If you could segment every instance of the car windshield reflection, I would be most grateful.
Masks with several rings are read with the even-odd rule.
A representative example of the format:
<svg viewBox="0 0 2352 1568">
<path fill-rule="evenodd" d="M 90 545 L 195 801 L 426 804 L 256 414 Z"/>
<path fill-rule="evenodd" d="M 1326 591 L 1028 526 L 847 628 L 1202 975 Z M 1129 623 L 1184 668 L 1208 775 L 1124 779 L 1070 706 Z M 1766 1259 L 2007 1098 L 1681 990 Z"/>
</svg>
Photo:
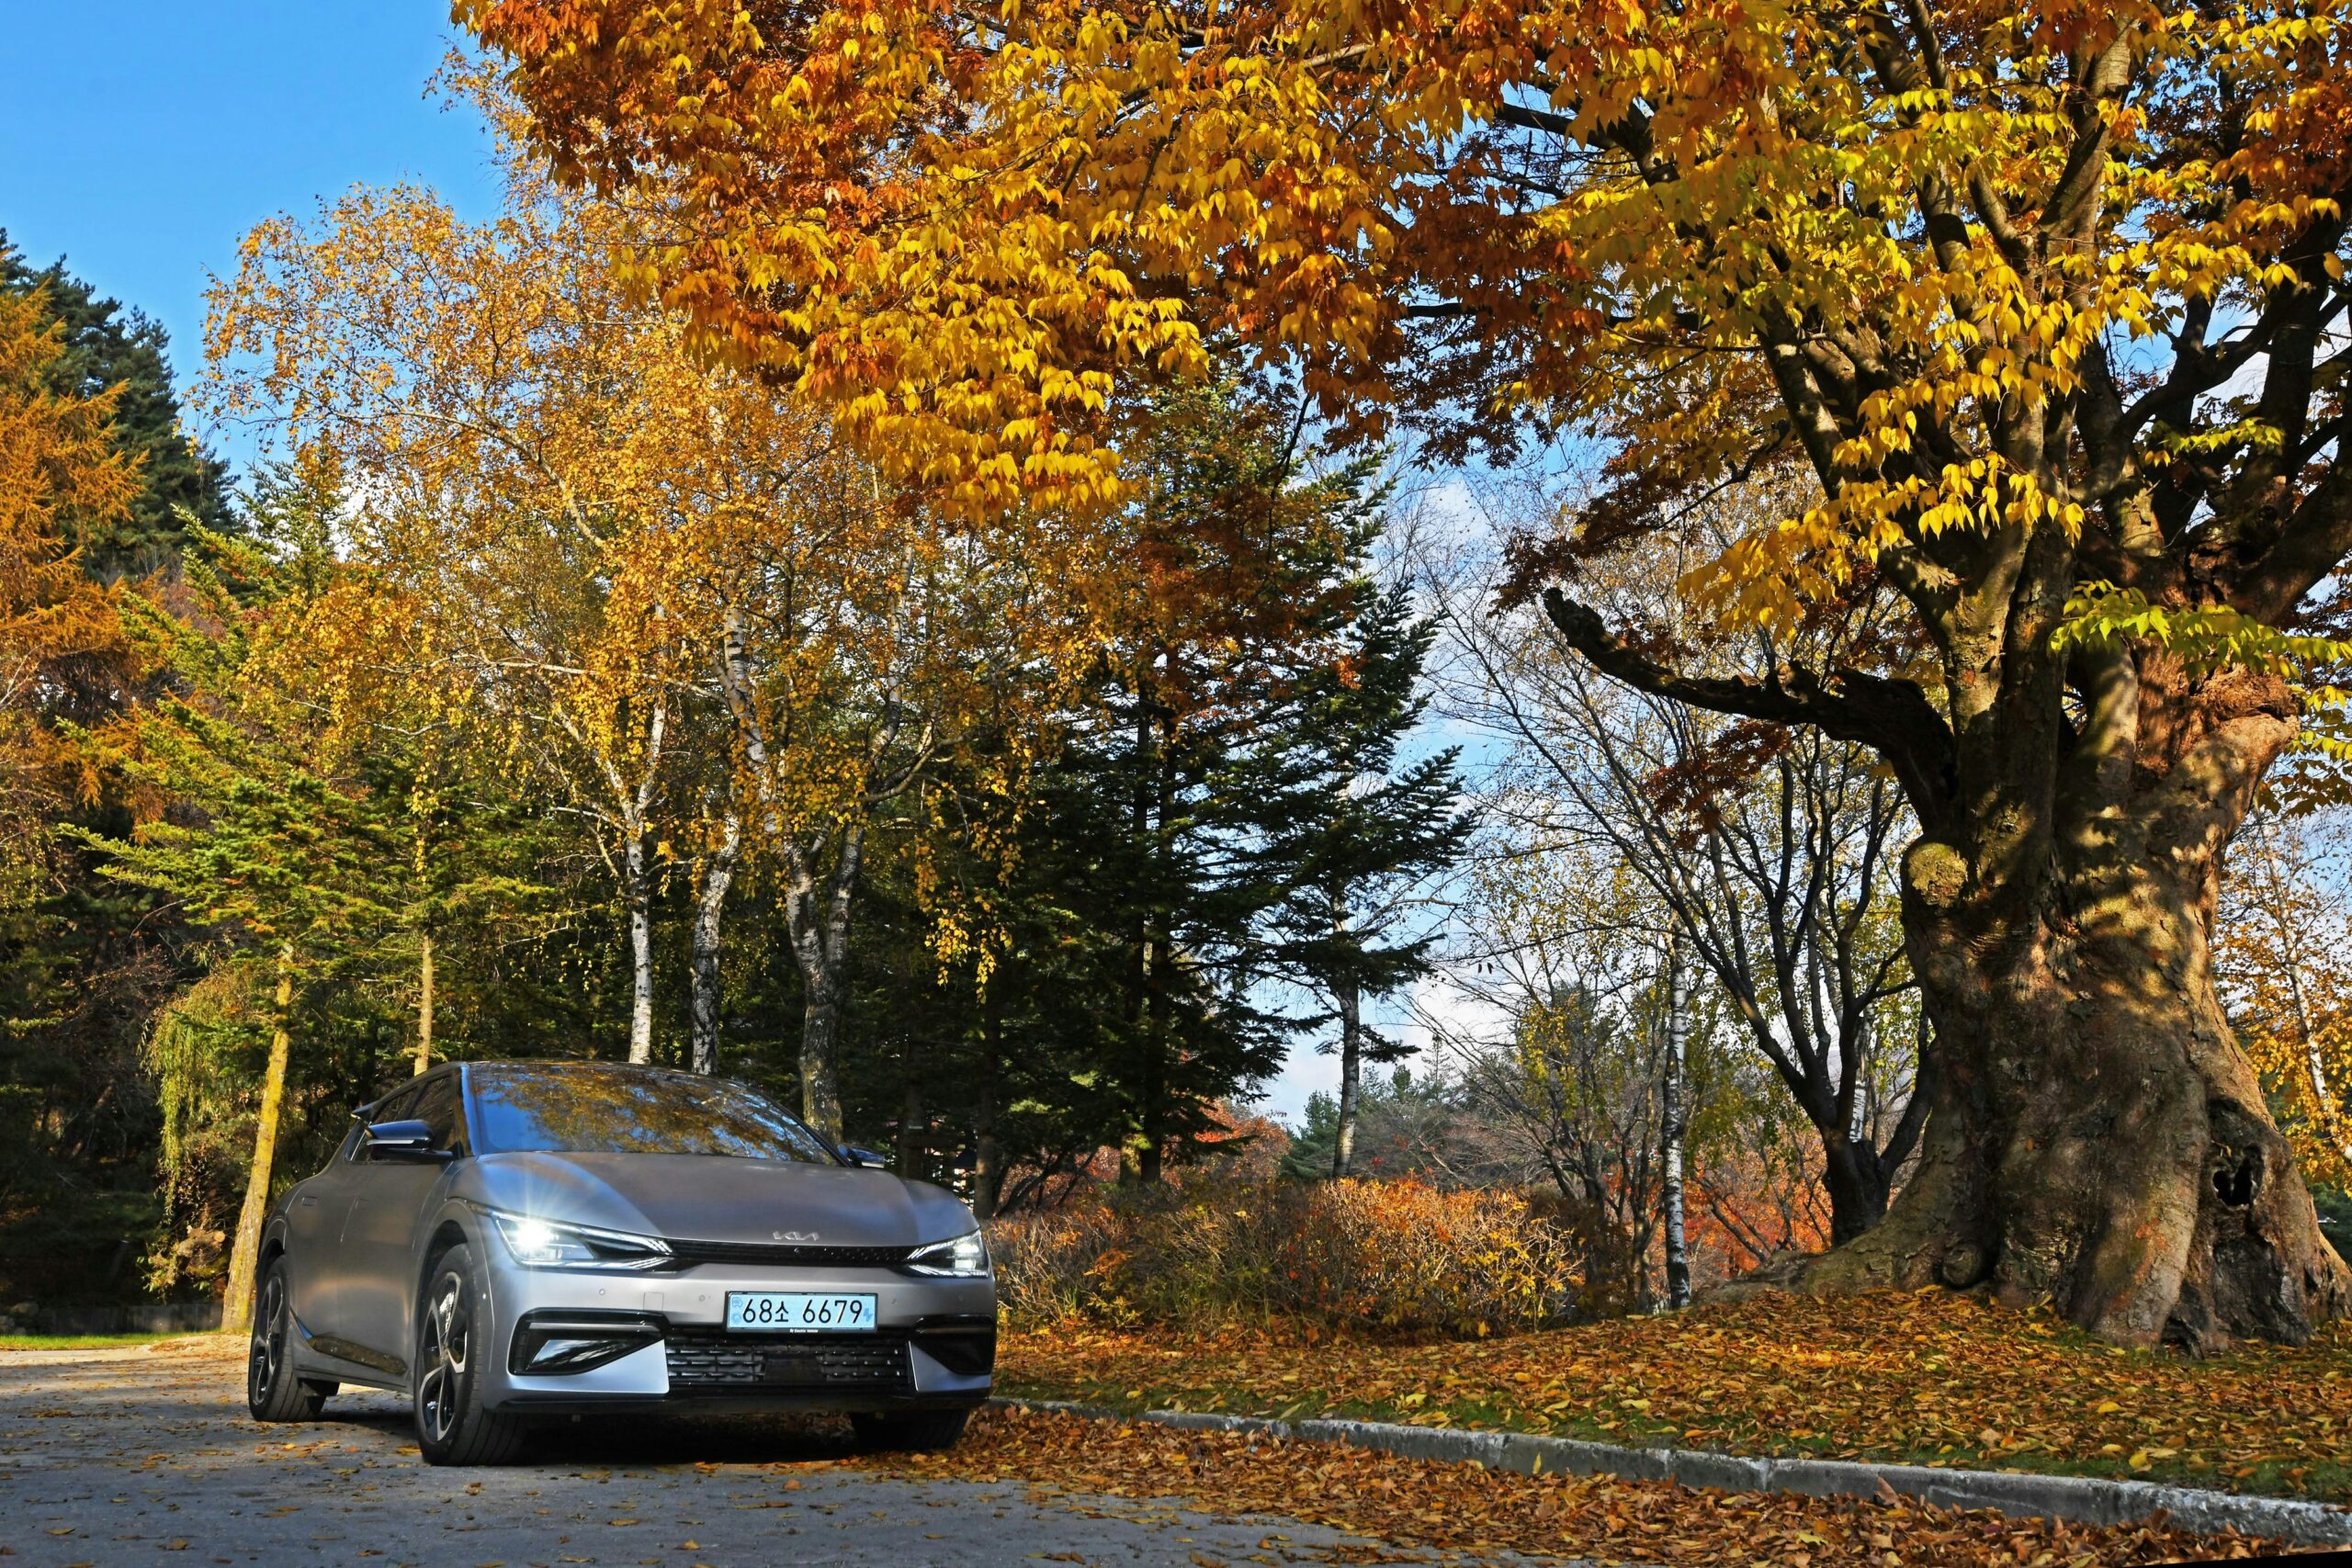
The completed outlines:
<svg viewBox="0 0 2352 1568">
<path fill-rule="evenodd" d="M 684 1075 L 569 1065 L 556 1071 L 518 1066 L 480 1066 L 469 1072 L 481 1152 L 608 1153 L 718 1156 L 831 1165 L 840 1162 L 810 1132 L 773 1102 L 742 1085 Z"/>
</svg>

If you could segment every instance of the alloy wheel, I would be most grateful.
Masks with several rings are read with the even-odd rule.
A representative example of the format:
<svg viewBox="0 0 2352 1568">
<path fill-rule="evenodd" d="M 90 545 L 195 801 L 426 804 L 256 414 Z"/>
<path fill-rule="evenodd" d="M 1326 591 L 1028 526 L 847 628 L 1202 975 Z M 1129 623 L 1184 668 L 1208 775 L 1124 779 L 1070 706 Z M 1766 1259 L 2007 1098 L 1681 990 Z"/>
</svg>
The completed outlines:
<svg viewBox="0 0 2352 1568">
<path fill-rule="evenodd" d="M 276 1390 L 284 1370 L 286 1341 L 286 1297 L 282 1272 L 273 1269 L 264 1281 L 260 1304 L 254 1317 L 250 1348 L 249 1378 L 251 1382 L 250 1396 L 255 1404 L 266 1402 Z"/>
<path fill-rule="evenodd" d="M 424 1370 L 416 1395 L 424 1430 L 435 1443 L 447 1443 L 457 1424 L 465 1396 L 465 1380 L 469 1366 L 469 1323 L 462 1294 L 462 1280 L 447 1275 L 427 1311 L 422 1357 Z"/>
</svg>

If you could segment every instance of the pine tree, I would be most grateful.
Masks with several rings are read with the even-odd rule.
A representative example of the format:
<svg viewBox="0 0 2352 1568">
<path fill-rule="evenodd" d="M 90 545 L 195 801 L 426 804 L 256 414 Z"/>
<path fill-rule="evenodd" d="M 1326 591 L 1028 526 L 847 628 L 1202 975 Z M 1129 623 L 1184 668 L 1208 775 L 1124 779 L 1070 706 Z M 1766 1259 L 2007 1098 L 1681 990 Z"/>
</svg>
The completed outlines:
<svg viewBox="0 0 2352 1568">
<path fill-rule="evenodd" d="M 183 429 L 164 328 L 143 311 L 97 295 L 90 284 L 66 272 L 62 258 L 41 270 L 30 267 L 0 230 L 0 291 L 21 293 L 41 289 L 50 316 L 65 327 L 64 352 L 48 372 L 51 392 L 85 399 L 119 386 L 113 418 L 113 450 L 138 462 L 143 487 L 125 515 L 85 519 L 80 542 L 85 569 L 102 580 L 146 573 L 170 564 L 185 546 L 191 524 L 220 533 L 234 532 L 237 521 L 229 487 L 229 468 Z"/>
<path fill-rule="evenodd" d="M 125 720 L 84 739 L 149 806 L 128 837 L 80 829 L 74 836 L 101 857 L 101 876 L 153 894 L 212 941 L 212 972 L 266 969 L 267 979 L 230 989 L 267 996 L 266 1048 L 251 1159 L 230 1265 L 224 1321 L 236 1327 L 249 1309 L 260 1226 L 273 1189 L 300 1011 L 308 992 L 336 981 L 343 989 L 379 983 L 387 967 L 421 960 L 417 1043 L 429 1040 L 432 936 L 461 910 L 527 897 L 530 885 L 497 870 L 504 840 L 494 810 L 451 820 L 449 706 L 421 690 L 397 605 L 334 558 L 331 527 L 343 504 L 331 472 L 301 466 L 261 474 L 252 500 L 253 536 L 231 537 L 188 523 L 183 587 L 123 594 L 123 617 L 165 688 Z"/>
<path fill-rule="evenodd" d="M 1459 808 L 1458 747 L 1397 768 L 1399 750 L 1425 715 L 1421 676 L 1435 628 L 1412 614 L 1409 584 L 1401 581 L 1381 592 L 1366 587 L 1346 656 L 1303 682 L 1290 708 L 1288 728 L 1262 754 L 1274 827 L 1261 852 L 1262 863 L 1287 886 L 1270 921 L 1276 959 L 1329 1001 L 1341 1066 L 1329 1174 L 1344 1179 L 1352 1172 L 1363 1063 L 1396 1061 L 1408 1050 L 1364 1023 L 1363 1006 L 1430 972 L 1434 931 L 1410 931 L 1411 892 L 1457 860 L 1471 832 L 1472 819 Z"/>
<path fill-rule="evenodd" d="M 1069 751 L 1057 815 L 1091 845 L 1091 908 L 1121 942 L 1120 1011 L 1106 1022 L 1102 1060 L 1125 1103 L 1128 1175 L 1148 1183 L 1213 1125 L 1209 1107 L 1275 1070 L 1295 1021 L 1259 1006 L 1260 982 L 1270 975 L 1261 928 L 1299 871 L 1263 846 L 1280 835 L 1285 799 L 1270 783 L 1268 758 L 1295 742 L 1286 728 L 1296 705 L 1340 654 L 1337 637 L 1357 599 L 1356 568 L 1373 528 L 1359 472 L 1299 484 L 1293 474 L 1294 421 L 1264 392 L 1229 378 L 1159 397 L 1139 415 L 1132 522 L 1139 601 L 1128 606 L 1107 660 L 1096 711 Z"/>
</svg>

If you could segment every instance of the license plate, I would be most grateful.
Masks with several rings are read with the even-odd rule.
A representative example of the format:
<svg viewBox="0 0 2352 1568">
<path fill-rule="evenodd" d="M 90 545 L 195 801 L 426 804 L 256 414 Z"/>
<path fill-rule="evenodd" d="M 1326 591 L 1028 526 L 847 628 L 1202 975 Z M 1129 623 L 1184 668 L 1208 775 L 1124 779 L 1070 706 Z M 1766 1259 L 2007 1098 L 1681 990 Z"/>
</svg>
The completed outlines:
<svg viewBox="0 0 2352 1568">
<path fill-rule="evenodd" d="M 876 1297 L 870 1293 L 729 1292 L 726 1299 L 726 1325 L 729 1330 L 756 1332 L 871 1331 L 876 1328 Z"/>
</svg>

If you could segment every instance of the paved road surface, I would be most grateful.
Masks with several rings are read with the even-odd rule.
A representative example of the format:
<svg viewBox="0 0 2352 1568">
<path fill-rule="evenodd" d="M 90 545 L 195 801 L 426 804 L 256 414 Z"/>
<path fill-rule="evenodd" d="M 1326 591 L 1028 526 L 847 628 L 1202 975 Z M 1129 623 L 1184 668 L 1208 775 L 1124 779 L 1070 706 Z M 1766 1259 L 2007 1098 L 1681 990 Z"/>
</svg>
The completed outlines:
<svg viewBox="0 0 2352 1568">
<path fill-rule="evenodd" d="M 239 1346 L 214 1339 L 134 1349 L 0 1353 L 0 1546 L 9 1568 L 61 1568 L 66 1564 L 337 1563 L 465 1568 L 523 1564 L 731 1565 L 777 1562 L 963 1564 L 1060 1562 L 1095 1564 L 1419 1563 L 1464 1560 L 1385 1546 L 1295 1521 L 1215 1517 L 1167 1506 L 990 1484 L 886 1478 L 842 1467 L 844 1438 L 775 1423 L 633 1423 L 624 1429 L 566 1435 L 518 1467 L 469 1471 L 432 1468 L 417 1458 L 403 1404 L 373 1393 L 339 1396 L 319 1425 L 260 1427 L 245 1416 Z"/>
</svg>

